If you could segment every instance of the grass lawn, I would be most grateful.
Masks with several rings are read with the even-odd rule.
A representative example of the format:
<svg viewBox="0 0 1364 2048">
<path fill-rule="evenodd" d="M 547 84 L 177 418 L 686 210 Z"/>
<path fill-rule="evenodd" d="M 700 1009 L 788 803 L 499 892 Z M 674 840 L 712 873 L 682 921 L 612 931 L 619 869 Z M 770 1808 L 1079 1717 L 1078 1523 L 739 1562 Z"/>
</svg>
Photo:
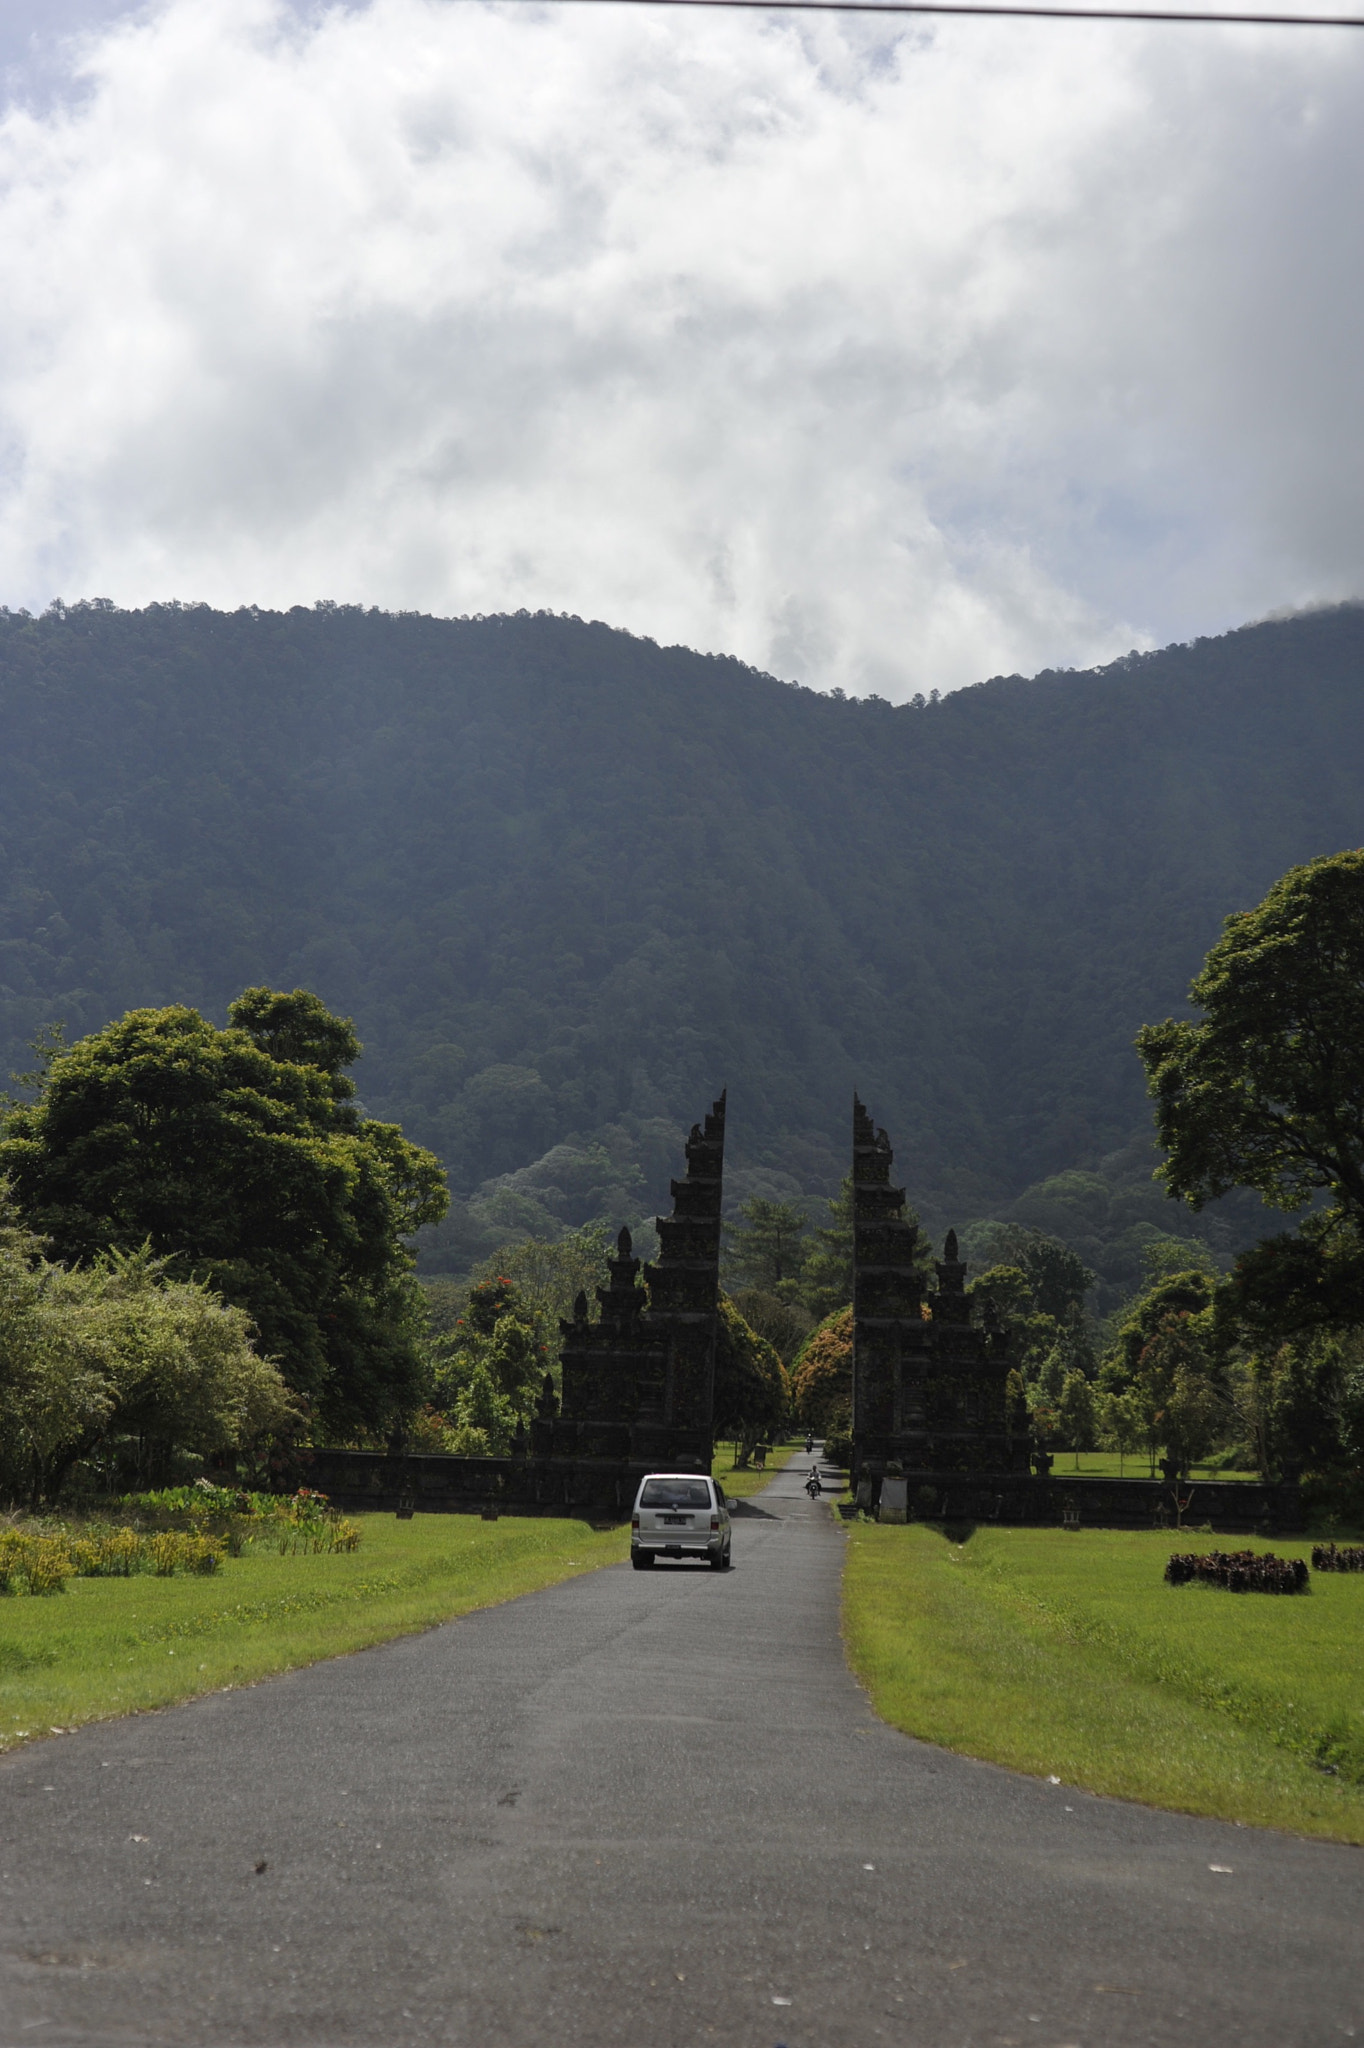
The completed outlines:
<svg viewBox="0 0 1364 2048">
<path fill-rule="evenodd" d="M 731 1461 L 735 1451 L 732 1444 L 724 1443 L 717 1445 L 712 1468 L 713 1476 L 728 1497 L 747 1498 L 761 1491 L 797 1451 L 804 1457 L 804 1438 L 771 1446 L 765 1470 L 733 1468 Z M 807 1464 L 815 1462 L 812 1457 Z"/>
<path fill-rule="evenodd" d="M 851 1525 L 844 1591 L 845 1631 L 850 1659 L 880 1715 L 903 1731 L 958 1751 L 1099 1792 L 1182 1810 L 1364 1843 L 1364 1575 L 1313 1574 L 1310 1595 L 1280 1597 L 1165 1585 L 1161 1575 L 1172 1548 L 1213 1548 L 1216 1537 L 1138 1532 L 980 1529 L 957 1545 L 929 1526 Z M 1282 1539 L 1271 1546 L 1281 1555 L 1308 1555 L 1310 1544 Z"/>
<path fill-rule="evenodd" d="M 622 1559 L 628 1554 L 628 1528 L 595 1534 L 581 1521 L 506 1517 L 494 1523 L 459 1515 L 419 1515 L 408 1521 L 376 1514 L 357 1516 L 365 1533 L 354 1554 L 281 1557 L 269 1544 L 254 1545 L 211 1577 L 187 1576 L 72 1579 L 60 1595 L 0 1597 L 0 1752 L 24 1739 L 238 1685 L 426 1627 Z"/>
<path fill-rule="evenodd" d="M 1152 1475 L 1149 1457 L 1142 1453 L 1129 1453 L 1122 1457 L 1116 1452 L 1083 1452 L 1059 1451 L 1054 1454 L 1053 1470 L 1059 1476 L 1078 1472 L 1082 1475 L 1136 1478 L 1160 1477 L 1159 1466 Z M 1196 1465 L 1190 1468 L 1190 1484 L 1196 1484 L 1201 1480 L 1257 1480 L 1261 1476 L 1252 1470 L 1216 1471 L 1206 1465 Z"/>
</svg>

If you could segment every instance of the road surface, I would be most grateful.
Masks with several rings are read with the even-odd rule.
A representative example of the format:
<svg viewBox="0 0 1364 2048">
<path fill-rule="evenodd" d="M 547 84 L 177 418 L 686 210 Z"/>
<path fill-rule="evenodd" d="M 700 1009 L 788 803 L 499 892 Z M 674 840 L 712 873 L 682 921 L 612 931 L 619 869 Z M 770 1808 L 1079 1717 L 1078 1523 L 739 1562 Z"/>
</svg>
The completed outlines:
<svg viewBox="0 0 1364 2048">
<path fill-rule="evenodd" d="M 803 1496 L 801 1458 L 736 1520 L 734 1570 L 611 1568 L 406 1640 L 236 1692 L 17 1751 L 0 1764 L 0 2042 L 392 2048 L 436 2042 L 470 2048 L 778 2048 L 1066 2048 L 1297 2048 L 1364 2038 L 1364 1852 L 1151 1811 L 1017 1776 L 912 1742 L 877 1722 L 841 1657 L 838 1606 L 843 1537 L 828 1510 Z"/>
</svg>

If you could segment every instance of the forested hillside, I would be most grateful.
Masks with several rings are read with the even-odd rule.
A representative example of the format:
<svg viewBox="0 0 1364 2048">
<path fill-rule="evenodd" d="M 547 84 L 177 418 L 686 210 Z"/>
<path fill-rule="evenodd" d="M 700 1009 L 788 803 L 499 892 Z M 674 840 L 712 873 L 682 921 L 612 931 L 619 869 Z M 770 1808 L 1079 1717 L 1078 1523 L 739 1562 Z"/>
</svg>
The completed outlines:
<svg viewBox="0 0 1364 2048">
<path fill-rule="evenodd" d="M 1252 904 L 1289 864 L 1364 841 L 1364 608 L 1322 611 L 1077 674 L 1002 679 L 909 707 L 824 697 L 722 660 L 551 615 L 448 621 L 329 607 L 275 614 L 161 606 L 133 614 L 98 605 L 0 618 L 0 1057 L 23 1068 L 27 1040 L 54 1018 L 76 1036 L 131 1006 L 184 999 L 218 1019 L 245 985 L 308 986 L 354 1020 L 367 1049 L 356 1076 L 369 1113 L 395 1117 L 445 1159 L 458 1203 L 434 1259 L 455 1268 L 513 1224 L 647 1214 L 677 1163 L 678 1132 L 728 1083 L 734 1193 L 830 1193 L 845 1167 L 853 1085 L 889 1128 L 913 1196 L 933 1223 L 1008 1212 L 1107 1240 L 1161 1206 L 1138 1138 L 1149 1126 L 1133 1032 L 1175 1009 L 1226 913 Z"/>
</svg>

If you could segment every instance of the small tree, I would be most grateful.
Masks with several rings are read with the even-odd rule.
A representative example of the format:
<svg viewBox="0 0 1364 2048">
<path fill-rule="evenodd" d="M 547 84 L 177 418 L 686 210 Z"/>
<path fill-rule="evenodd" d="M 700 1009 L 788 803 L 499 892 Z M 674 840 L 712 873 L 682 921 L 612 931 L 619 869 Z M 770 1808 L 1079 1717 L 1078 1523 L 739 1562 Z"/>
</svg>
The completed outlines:
<svg viewBox="0 0 1364 2048">
<path fill-rule="evenodd" d="M 452 1453 L 468 1456 L 505 1455 L 510 1448 L 515 1426 L 515 1418 L 510 1404 L 500 1391 L 486 1364 L 479 1359 L 473 1366 L 456 1404 L 453 1430 L 449 1442 Z"/>
<path fill-rule="evenodd" d="M 1124 1473 L 1125 1457 L 1146 1440 L 1145 1410 L 1139 1396 L 1131 1391 L 1124 1393 L 1100 1394 L 1096 1405 L 1099 1442 L 1103 1448 L 1117 1450 L 1120 1461 L 1120 1477 Z"/>
<path fill-rule="evenodd" d="M 1079 1470 L 1079 1453 L 1094 1448 L 1096 1422 L 1093 1389 L 1083 1373 L 1073 1370 L 1065 1378 L 1057 1405 L 1059 1439 L 1075 1452 L 1075 1470 Z"/>
<path fill-rule="evenodd" d="M 1167 1314 L 1144 1346 L 1138 1362 L 1136 1389 L 1145 1406 L 1152 1445 L 1163 1445 L 1180 1473 L 1205 1454 L 1213 1439 L 1224 1402 L 1214 1382 L 1206 1326 L 1188 1311 Z"/>
</svg>

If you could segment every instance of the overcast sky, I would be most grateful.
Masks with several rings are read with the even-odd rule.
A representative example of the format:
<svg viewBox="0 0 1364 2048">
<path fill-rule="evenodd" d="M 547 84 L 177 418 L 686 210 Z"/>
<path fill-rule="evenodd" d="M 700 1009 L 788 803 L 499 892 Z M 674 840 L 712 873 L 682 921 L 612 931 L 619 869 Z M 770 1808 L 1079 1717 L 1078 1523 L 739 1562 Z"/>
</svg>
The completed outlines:
<svg viewBox="0 0 1364 2048">
<path fill-rule="evenodd" d="M 1364 593 L 1364 33 L 966 22 L 938 24 L 481 0 L 395 0 L 307 9 L 265 0 L 183 0 L 131 10 L 88 0 L 0 0 L 6 109 L 0 128 L 0 601 L 39 609 L 55 596 L 284 605 L 324 598 L 451 613 L 549 607 L 740 657 L 815 686 L 898 697 L 1003 671 L 1086 664 L 1300 604 Z"/>
</svg>

